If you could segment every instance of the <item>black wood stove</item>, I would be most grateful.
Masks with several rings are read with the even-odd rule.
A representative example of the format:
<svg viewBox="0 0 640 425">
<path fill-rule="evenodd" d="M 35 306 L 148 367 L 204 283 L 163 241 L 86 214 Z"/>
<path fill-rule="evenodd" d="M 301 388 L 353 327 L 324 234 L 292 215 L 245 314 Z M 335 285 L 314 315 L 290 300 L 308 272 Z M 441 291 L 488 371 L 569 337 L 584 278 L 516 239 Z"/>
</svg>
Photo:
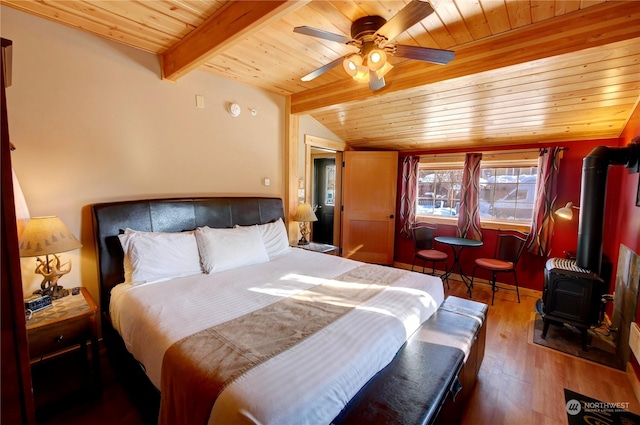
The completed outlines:
<svg viewBox="0 0 640 425">
<path fill-rule="evenodd" d="M 566 323 L 575 327 L 581 331 L 582 341 L 582 348 L 586 351 L 587 341 L 587 332 L 590 327 L 599 323 L 603 296 L 609 287 L 600 276 L 588 270 L 580 268 L 575 264 L 575 260 L 559 258 L 552 258 L 547 261 L 544 272 L 544 285 L 542 302 L 543 330 L 541 338 L 545 338 L 550 324 L 555 323 L 561 324 Z"/>
<path fill-rule="evenodd" d="M 582 331 L 582 347 L 586 350 L 587 340 L 587 331 L 591 326 L 599 324 L 603 297 L 609 289 L 611 274 L 610 262 L 603 270 L 602 265 L 603 256 L 602 251 L 604 232 L 604 220 L 607 176 L 609 165 L 625 165 L 632 172 L 640 171 L 640 138 L 635 138 L 630 145 L 621 148 L 601 146 L 596 148 L 583 160 L 579 225 L 577 252 L 575 259 L 552 258 L 547 261 L 544 273 L 545 279 L 542 299 L 537 302 L 536 309 L 543 318 L 544 323 L 542 337 L 545 339 L 550 323 L 571 324 Z"/>
</svg>

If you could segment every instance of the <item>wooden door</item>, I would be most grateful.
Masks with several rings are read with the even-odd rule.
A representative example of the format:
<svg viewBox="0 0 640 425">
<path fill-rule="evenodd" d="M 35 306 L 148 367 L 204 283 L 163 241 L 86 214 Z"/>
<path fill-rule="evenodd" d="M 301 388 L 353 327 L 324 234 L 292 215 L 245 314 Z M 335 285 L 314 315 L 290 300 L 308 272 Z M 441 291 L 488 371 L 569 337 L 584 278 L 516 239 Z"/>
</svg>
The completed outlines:
<svg viewBox="0 0 640 425">
<path fill-rule="evenodd" d="M 349 258 L 361 261 L 380 264 L 392 264 L 394 247 L 398 157 L 398 152 L 372 152 L 346 151 L 344 156 L 343 185 L 343 227 L 342 236 L 343 256 Z"/>
</svg>

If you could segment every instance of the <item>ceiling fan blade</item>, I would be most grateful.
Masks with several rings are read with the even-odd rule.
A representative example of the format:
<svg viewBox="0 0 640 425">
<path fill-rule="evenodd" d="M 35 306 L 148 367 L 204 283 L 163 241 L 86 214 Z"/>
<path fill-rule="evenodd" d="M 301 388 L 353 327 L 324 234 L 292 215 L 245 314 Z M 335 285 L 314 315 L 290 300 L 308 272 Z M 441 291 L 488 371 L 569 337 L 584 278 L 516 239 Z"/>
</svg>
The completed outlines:
<svg viewBox="0 0 640 425">
<path fill-rule="evenodd" d="M 317 69 L 306 75 L 301 78 L 302 81 L 310 81 L 341 64 L 343 63 L 345 57 L 343 56 Z"/>
<path fill-rule="evenodd" d="M 374 41 L 377 36 L 387 39 L 387 42 L 392 40 L 400 34 L 405 31 L 431 14 L 435 11 L 428 2 L 419 0 L 413 0 L 408 4 L 376 31 L 373 37 Z M 381 43 L 381 47 L 387 43 L 385 42 Z"/>
<path fill-rule="evenodd" d="M 385 82 L 384 77 L 378 77 L 378 76 L 377 72 L 370 70 L 369 75 L 369 86 L 371 90 L 378 90 L 384 87 L 385 87 Z"/>
<path fill-rule="evenodd" d="M 300 26 L 294 28 L 294 32 L 323 39 L 340 43 L 346 44 L 353 41 L 353 40 L 345 36 L 314 28 L 307 26 Z"/>
<path fill-rule="evenodd" d="M 449 63 L 454 57 L 455 51 L 436 49 L 423 47 L 402 45 L 395 45 L 393 48 L 393 54 L 397 56 L 429 62 L 443 65 Z"/>
</svg>

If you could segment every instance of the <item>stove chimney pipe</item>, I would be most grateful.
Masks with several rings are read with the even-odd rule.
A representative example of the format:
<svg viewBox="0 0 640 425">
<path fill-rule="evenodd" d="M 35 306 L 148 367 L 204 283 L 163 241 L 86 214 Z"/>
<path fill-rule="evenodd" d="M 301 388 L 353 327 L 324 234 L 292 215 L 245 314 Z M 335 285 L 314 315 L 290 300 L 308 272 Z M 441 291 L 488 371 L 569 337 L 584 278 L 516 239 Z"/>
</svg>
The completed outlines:
<svg viewBox="0 0 640 425">
<path fill-rule="evenodd" d="M 604 146 L 595 147 L 583 161 L 581 188 L 578 240 L 576 260 L 576 266 L 590 270 L 599 275 L 601 266 L 607 174 L 609 165 L 624 165 L 636 172 L 640 162 L 640 136 L 634 139 L 630 145 L 620 148 L 612 148 Z"/>
</svg>

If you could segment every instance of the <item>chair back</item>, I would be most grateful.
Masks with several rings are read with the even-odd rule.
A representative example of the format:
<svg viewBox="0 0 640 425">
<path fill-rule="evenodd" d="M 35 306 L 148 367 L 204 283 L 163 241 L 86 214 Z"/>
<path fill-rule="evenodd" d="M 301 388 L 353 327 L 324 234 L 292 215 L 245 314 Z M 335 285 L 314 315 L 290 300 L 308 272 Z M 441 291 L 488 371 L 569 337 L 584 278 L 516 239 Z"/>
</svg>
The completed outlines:
<svg viewBox="0 0 640 425">
<path fill-rule="evenodd" d="M 508 232 L 502 232 L 498 233 L 498 240 L 496 246 L 495 258 L 513 263 L 515 267 L 524 249 L 528 235 L 527 233 L 515 231 Z"/>
<path fill-rule="evenodd" d="M 415 251 L 433 249 L 434 245 L 434 238 L 436 234 L 436 226 L 423 223 L 416 223 L 412 228 L 413 238 Z"/>
</svg>

